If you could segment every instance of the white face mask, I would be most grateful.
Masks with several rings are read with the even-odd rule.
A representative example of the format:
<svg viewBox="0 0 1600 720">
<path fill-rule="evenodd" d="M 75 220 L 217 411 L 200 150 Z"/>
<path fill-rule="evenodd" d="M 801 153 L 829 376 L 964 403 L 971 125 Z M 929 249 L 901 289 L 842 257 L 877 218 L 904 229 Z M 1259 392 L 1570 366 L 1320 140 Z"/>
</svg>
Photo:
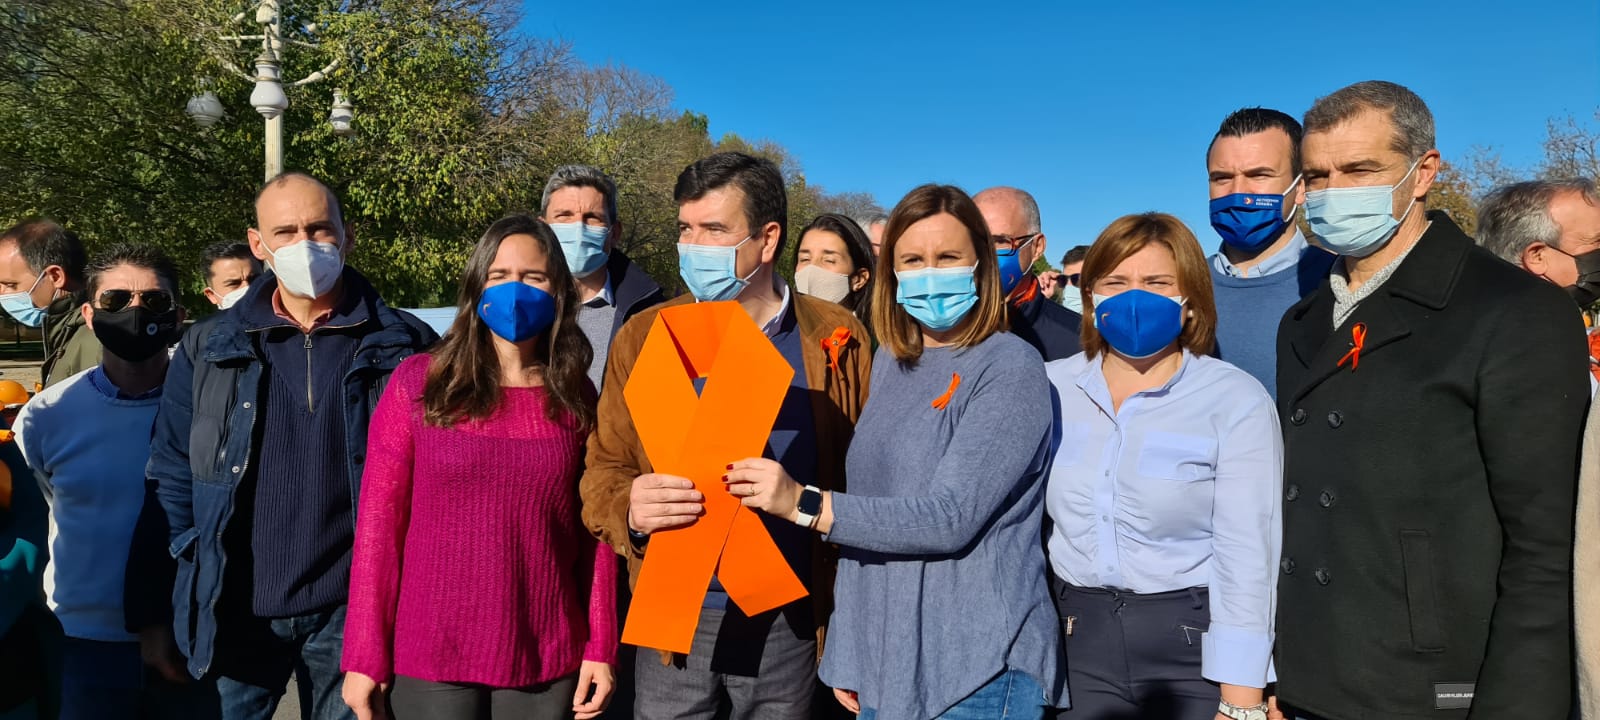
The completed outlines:
<svg viewBox="0 0 1600 720">
<path fill-rule="evenodd" d="M 326 294 L 337 284 L 345 264 L 338 245 L 305 240 L 283 247 L 275 253 L 263 241 L 262 245 L 271 259 L 269 263 L 282 288 L 295 296 L 314 299 Z"/>
<path fill-rule="evenodd" d="M 243 296 L 247 291 L 249 286 L 245 284 L 226 294 L 221 295 L 218 305 L 219 309 L 225 310 L 236 304 Z M 216 291 L 212 290 L 213 294 Z"/>
<path fill-rule="evenodd" d="M 796 290 L 801 293 L 834 303 L 841 303 L 851 293 L 851 282 L 848 276 L 831 271 L 814 264 L 809 264 L 796 270 L 794 277 Z"/>
</svg>

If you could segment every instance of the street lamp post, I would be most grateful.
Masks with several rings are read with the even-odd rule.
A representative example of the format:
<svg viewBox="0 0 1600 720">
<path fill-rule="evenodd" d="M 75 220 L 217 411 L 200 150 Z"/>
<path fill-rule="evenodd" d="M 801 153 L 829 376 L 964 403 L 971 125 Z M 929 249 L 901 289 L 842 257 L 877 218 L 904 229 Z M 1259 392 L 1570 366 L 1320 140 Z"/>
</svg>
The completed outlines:
<svg viewBox="0 0 1600 720">
<path fill-rule="evenodd" d="M 224 58 L 223 63 L 229 70 L 255 83 L 248 102 L 265 120 L 264 149 L 264 174 L 267 181 L 283 172 L 283 113 L 290 105 L 281 76 L 282 60 L 285 49 L 292 47 L 313 50 L 320 48 L 318 44 L 288 37 L 284 33 L 280 0 L 259 0 L 255 7 L 254 23 L 262 28 L 260 34 L 223 36 L 221 40 L 233 42 L 260 41 L 262 50 L 254 62 L 254 74 L 247 74 Z M 202 128 L 210 127 L 224 115 L 215 95 L 207 91 L 189 101 L 187 112 Z M 334 90 L 334 100 L 329 120 L 336 135 L 343 137 L 353 135 L 353 106 L 343 90 Z M 287 85 L 290 89 L 322 81 L 341 64 L 337 58 L 320 70 Z M 234 25 L 244 21 L 248 13 L 241 12 L 232 18 Z M 302 27 L 302 32 L 309 37 L 317 29 L 314 25 Z"/>
</svg>

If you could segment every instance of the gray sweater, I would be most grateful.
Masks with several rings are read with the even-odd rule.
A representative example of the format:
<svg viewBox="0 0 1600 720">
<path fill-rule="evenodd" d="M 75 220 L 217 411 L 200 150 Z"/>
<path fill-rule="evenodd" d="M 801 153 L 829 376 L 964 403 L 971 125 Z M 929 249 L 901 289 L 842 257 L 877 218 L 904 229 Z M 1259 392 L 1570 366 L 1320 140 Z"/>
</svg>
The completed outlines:
<svg viewBox="0 0 1600 720">
<path fill-rule="evenodd" d="M 862 706 L 876 709 L 879 720 L 923 720 L 936 717 L 1008 669 L 1027 672 L 1046 690 L 1048 705 L 1064 700 L 1059 621 L 1048 591 L 1041 533 L 1045 468 L 1053 413 L 1051 389 L 1037 351 L 1014 335 L 1002 333 L 966 350 L 927 349 L 916 367 L 902 366 L 884 349 L 875 356 L 869 399 L 858 422 L 847 458 L 848 493 L 833 494 L 834 523 L 827 540 L 842 546 L 829 634 L 819 674 L 828 686 L 858 691 Z M 945 409 L 934 409 L 931 402 L 946 392 L 955 373 L 962 379 Z"/>
</svg>

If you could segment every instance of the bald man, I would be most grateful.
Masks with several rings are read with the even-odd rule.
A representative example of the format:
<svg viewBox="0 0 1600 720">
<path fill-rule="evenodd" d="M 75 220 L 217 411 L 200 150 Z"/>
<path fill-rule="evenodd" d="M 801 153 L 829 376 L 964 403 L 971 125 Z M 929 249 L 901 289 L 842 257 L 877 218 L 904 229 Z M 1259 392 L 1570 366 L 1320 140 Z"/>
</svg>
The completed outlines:
<svg viewBox="0 0 1600 720">
<path fill-rule="evenodd" d="M 1011 332 L 1035 347 L 1045 361 L 1063 359 L 1081 352 L 1080 336 L 1082 316 L 1053 302 L 1042 289 L 1031 267 L 1046 251 L 1046 238 L 1041 228 L 1038 204 L 1029 193 L 1016 188 L 1002 186 L 986 189 L 973 197 L 987 224 L 998 253 L 1003 288 L 1008 294 L 1008 305 Z"/>
<path fill-rule="evenodd" d="M 266 183 L 256 202 L 257 227 L 248 230 L 251 251 L 273 271 L 257 280 L 229 312 L 215 314 L 187 331 L 170 365 L 154 435 L 147 477 L 154 484 L 170 530 L 165 546 L 177 560 L 176 584 L 166 589 L 171 607 L 178 641 L 193 676 L 216 679 L 224 720 L 270 720 L 294 668 L 300 668 L 304 718 L 352 717 L 341 698 L 340 660 L 359 480 L 364 466 L 369 418 L 390 372 L 405 358 L 435 342 L 437 335 L 415 317 L 387 306 L 364 276 L 343 263 L 354 241 L 335 196 L 324 184 L 304 174 L 285 174 Z"/>
</svg>

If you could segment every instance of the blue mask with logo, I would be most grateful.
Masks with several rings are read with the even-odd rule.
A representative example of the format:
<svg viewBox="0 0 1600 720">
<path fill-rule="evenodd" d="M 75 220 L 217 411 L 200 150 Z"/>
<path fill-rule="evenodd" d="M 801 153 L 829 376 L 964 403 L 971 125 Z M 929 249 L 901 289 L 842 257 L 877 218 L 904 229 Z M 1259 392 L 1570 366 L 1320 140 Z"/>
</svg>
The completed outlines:
<svg viewBox="0 0 1600 720">
<path fill-rule="evenodd" d="M 753 235 L 732 246 L 710 246 L 678 243 L 680 275 L 690 291 L 698 300 L 707 302 L 732 300 L 738 297 L 760 266 L 744 277 L 737 276 L 736 266 L 738 248 L 751 240 Z"/>
<path fill-rule="evenodd" d="M 38 328 L 42 326 L 45 310 L 34 306 L 31 297 L 31 293 L 42 280 L 42 272 L 29 289 L 30 290 L 0 295 L 0 307 L 19 323 L 29 328 Z"/>
<path fill-rule="evenodd" d="M 976 266 L 916 269 L 896 272 L 897 284 L 896 300 L 916 320 L 928 330 L 943 331 L 956 326 L 977 303 L 978 298 L 973 275 Z"/>
<path fill-rule="evenodd" d="M 605 265 L 608 255 L 605 249 L 605 242 L 609 234 L 609 227 L 577 222 L 552 224 L 548 225 L 559 241 L 569 269 L 575 278 L 583 278 L 592 274 Z"/>
<path fill-rule="evenodd" d="M 1393 193 L 1415 170 L 1420 162 L 1420 157 L 1395 185 L 1331 188 L 1306 192 L 1306 217 L 1308 225 L 1322 247 L 1341 256 L 1365 257 L 1378 251 L 1390 240 L 1416 203 L 1414 196 L 1398 220 L 1392 215 Z"/>
<path fill-rule="evenodd" d="M 1127 358 L 1138 360 L 1156 355 L 1179 337 L 1183 326 L 1182 306 L 1184 298 L 1166 296 L 1138 289 L 1130 289 L 1111 296 L 1095 294 L 1092 319 L 1095 328 L 1113 350 Z"/>
<path fill-rule="evenodd" d="M 1003 295 L 1009 295 L 1022 281 L 1028 269 L 1021 267 L 1019 254 L 1021 249 L 1026 247 L 1039 237 L 1035 234 L 1031 239 L 1015 247 L 1008 249 L 997 249 L 998 267 Z"/>
<path fill-rule="evenodd" d="M 513 343 L 525 341 L 543 333 L 553 325 L 556 313 L 556 304 L 554 298 L 543 290 L 521 282 L 511 281 L 485 288 L 477 305 L 478 315 L 495 335 Z"/>
<path fill-rule="evenodd" d="M 1299 182 L 1298 176 L 1283 194 L 1234 193 L 1210 201 L 1210 217 L 1212 226 L 1226 244 L 1244 252 L 1254 253 L 1266 248 L 1280 236 L 1299 207 L 1294 205 L 1286 218 L 1281 208 L 1288 202 L 1288 194 Z"/>
</svg>

